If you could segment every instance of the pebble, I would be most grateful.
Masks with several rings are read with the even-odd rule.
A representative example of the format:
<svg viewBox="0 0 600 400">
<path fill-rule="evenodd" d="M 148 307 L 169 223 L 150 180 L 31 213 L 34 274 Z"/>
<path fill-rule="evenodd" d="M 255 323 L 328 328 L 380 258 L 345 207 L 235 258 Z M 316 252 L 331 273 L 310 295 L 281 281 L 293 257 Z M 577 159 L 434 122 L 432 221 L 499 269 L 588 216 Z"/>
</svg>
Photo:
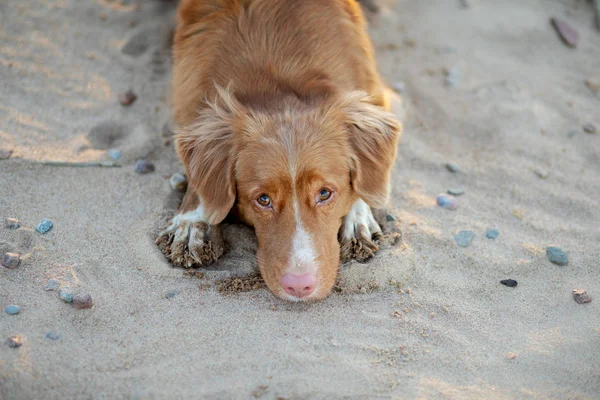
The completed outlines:
<svg viewBox="0 0 600 400">
<path fill-rule="evenodd" d="M 55 340 L 53 341 L 60 339 L 60 335 L 57 333 L 52 331 L 45 334 L 45 338 L 52 340 Z"/>
<path fill-rule="evenodd" d="M 73 301 L 73 291 L 70 287 L 66 286 L 60 289 L 59 293 L 59 297 L 64 301 L 68 303 L 72 303 Z"/>
<path fill-rule="evenodd" d="M 60 284 L 59 281 L 58 281 L 54 279 L 49 279 L 44 287 L 44 290 L 49 291 L 53 291 L 59 288 Z"/>
<path fill-rule="evenodd" d="M 15 336 L 10 336 L 6 341 L 6 343 L 9 347 L 14 348 L 16 348 L 20 347 L 23 343 L 24 339 L 22 336 L 14 335 Z"/>
<path fill-rule="evenodd" d="M 132 90 L 128 90 L 128 91 L 122 93 L 118 95 L 118 99 L 121 105 L 124 106 L 128 106 L 132 104 L 136 101 L 137 97 L 137 96 Z"/>
<path fill-rule="evenodd" d="M 459 165 L 453 162 L 450 162 L 446 164 L 446 167 L 450 172 L 455 173 L 461 172 Z"/>
<path fill-rule="evenodd" d="M 391 214 L 386 214 L 386 221 L 391 222 L 396 221 L 396 218 Z"/>
<path fill-rule="evenodd" d="M 148 161 L 144 160 L 137 160 L 135 166 L 135 172 L 139 174 L 146 174 L 154 171 L 156 169 L 155 168 L 154 164 Z"/>
<path fill-rule="evenodd" d="M 448 194 L 455 196 L 460 196 L 464 194 L 465 192 L 465 190 L 461 188 L 449 188 L 447 191 Z"/>
<path fill-rule="evenodd" d="M 6 228 L 11 229 L 18 229 L 20 226 L 19 222 L 17 218 L 7 218 L 5 224 Z"/>
<path fill-rule="evenodd" d="M 499 230 L 492 228 L 488 228 L 486 231 L 486 235 L 485 233 L 486 238 L 491 239 L 496 239 L 499 235 Z"/>
<path fill-rule="evenodd" d="M 16 305 L 9 305 L 5 307 L 5 312 L 10 315 L 16 315 L 20 313 L 20 307 Z"/>
<path fill-rule="evenodd" d="M 439 195 L 436 199 L 437 204 L 441 207 L 450 210 L 456 210 L 458 207 L 458 202 L 456 198 L 449 196 L 443 195 Z"/>
<path fill-rule="evenodd" d="M 597 129 L 596 128 L 593 124 L 589 123 L 588 123 L 584 125 L 583 125 L 582 129 L 583 127 L 584 132 L 592 134 L 597 133 Z"/>
<path fill-rule="evenodd" d="M 515 353 L 513 352 L 509 352 L 506 354 L 506 358 L 509 360 L 512 360 L 516 358 L 517 357 Z"/>
<path fill-rule="evenodd" d="M 455 240 L 458 246 L 467 248 L 471 243 L 474 237 L 474 232 L 470 230 L 462 230 L 464 231 L 460 231 L 455 237 Z"/>
<path fill-rule="evenodd" d="M 565 44 L 570 47 L 576 47 L 578 39 L 578 32 L 569 25 L 568 25 L 566 21 L 553 17 L 550 20 L 555 29 Z"/>
<path fill-rule="evenodd" d="M 454 67 L 452 67 L 447 71 L 446 78 L 446 84 L 449 86 L 453 87 L 457 86 L 460 82 L 462 76 L 461 72 L 458 68 Z"/>
<path fill-rule="evenodd" d="M 187 180 L 185 176 L 183 174 L 179 173 L 175 173 L 170 177 L 169 181 L 170 185 L 173 190 L 181 191 L 185 191 L 185 190 L 187 186 Z"/>
<path fill-rule="evenodd" d="M 53 224 L 50 220 L 44 219 L 34 228 L 39 232 L 43 234 L 47 233 L 48 232 L 53 228 Z"/>
<path fill-rule="evenodd" d="M 583 304 L 591 302 L 592 300 L 591 296 L 589 296 L 585 290 L 581 289 L 573 289 L 573 297 L 575 301 L 579 304 Z"/>
<path fill-rule="evenodd" d="M 600 94 L 600 83 L 595 81 L 591 79 L 585 79 L 584 82 L 587 87 L 596 95 Z"/>
<path fill-rule="evenodd" d="M 121 150 L 117 149 L 109 149 L 108 152 L 109 157 L 113 160 L 117 161 L 121 159 L 122 154 Z"/>
<path fill-rule="evenodd" d="M 518 283 L 516 280 L 510 279 L 506 279 L 499 282 L 503 285 L 504 285 L 508 287 L 515 287 L 519 284 Z"/>
<path fill-rule="evenodd" d="M 87 294 L 79 294 L 74 296 L 73 297 L 73 303 L 75 308 L 78 309 L 87 309 L 92 307 L 93 305 L 92 299 L 91 295 Z"/>
<path fill-rule="evenodd" d="M 170 299 L 174 297 L 179 294 L 179 291 L 177 290 L 171 290 L 167 292 L 164 297 L 167 299 Z"/>
<path fill-rule="evenodd" d="M 1 149 L 0 150 L 0 160 L 6 160 L 10 158 L 13 152 L 13 150 Z"/>
<path fill-rule="evenodd" d="M 535 169 L 534 167 L 534 172 L 539 178 L 543 179 L 547 179 L 549 175 L 549 171 L 545 169 L 537 167 Z"/>
<path fill-rule="evenodd" d="M 391 85 L 394 92 L 401 94 L 405 91 L 406 87 L 405 88 L 405 83 L 401 81 L 394 83 Z"/>
<path fill-rule="evenodd" d="M 21 254 L 8 252 L 3 254 L 1 262 L 2 265 L 10 269 L 16 268 L 19 265 L 20 261 L 20 255 Z"/>
<path fill-rule="evenodd" d="M 551 247 L 547 247 L 546 252 L 547 258 L 553 263 L 557 265 L 564 266 L 568 264 L 568 254 L 559 248 L 558 247 L 550 246 Z"/>
</svg>

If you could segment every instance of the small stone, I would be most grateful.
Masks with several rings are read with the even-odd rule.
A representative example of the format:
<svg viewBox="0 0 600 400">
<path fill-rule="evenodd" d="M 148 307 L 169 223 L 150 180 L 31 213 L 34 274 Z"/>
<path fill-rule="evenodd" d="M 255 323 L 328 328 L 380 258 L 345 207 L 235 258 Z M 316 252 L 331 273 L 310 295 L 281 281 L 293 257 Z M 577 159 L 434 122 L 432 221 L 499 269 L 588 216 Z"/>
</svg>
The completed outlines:
<svg viewBox="0 0 600 400">
<path fill-rule="evenodd" d="M 163 296 L 167 299 L 170 299 L 174 297 L 179 294 L 179 291 L 177 290 L 170 290 Z"/>
<path fill-rule="evenodd" d="M 4 149 L 0 149 L 0 160 L 6 160 L 10 158 L 13 152 L 13 150 Z"/>
<path fill-rule="evenodd" d="M 8 252 L 3 254 L 1 262 L 4 267 L 11 269 L 15 268 L 19 265 L 20 261 L 20 255 L 21 254 Z"/>
<path fill-rule="evenodd" d="M 53 224 L 50 220 L 44 219 L 34 228 L 39 232 L 43 234 L 47 233 L 48 232 L 53 228 Z"/>
<path fill-rule="evenodd" d="M 185 191 L 185 190 L 187 186 L 187 180 L 185 176 L 183 174 L 179 173 L 175 173 L 169 178 L 169 182 L 172 189 L 178 191 Z"/>
<path fill-rule="evenodd" d="M 454 67 L 452 67 L 447 71 L 446 78 L 446 84 L 449 86 L 453 87 L 457 86 L 460 82 L 462 76 L 461 72 L 458 68 Z"/>
<path fill-rule="evenodd" d="M 395 92 L 399 94 L 405 93 L 404 92 L 406 88 L 404 82 L 400 81 L 399 82 L 393 83 L 391 86 L 394 91 Z"/>
<path fill-rule="evenodd" d="M 535 169 L 534 167 L 534 172 L 539 178 L 543 179 L 547 179 L 549 175 L 549 171 L 545 169 L 537 167 Z"/>
<path fill-rule="evenodd" d="M 553 263 L 557 265 L 564 266 L 568 264 L 568 254 L 559 248 L 558 247 L 550 246 L 551 247 L 547 247 L 546 252 L 547 258 Z"/>
<path fill-rule="evenodd" d="M 126 91 L 126 92 L 119 94 L 118 99 L 121 105 L 124 106 L 128 106 L 134 103 L 137 98 L 137 95 L 131 90 Z"/>
<path fill-rule="evenodd" d="M 588 124 L 583 125 L 583 128 L 584 132 L 591 134 L 595 134 L 597 131 L 596 127 L 592 124 L 590 123 L 586 123 Z"/>
<path fill-rule="evenodd" d="M 64 301 L 68 303 L 72 303 L 73 301 L 73 291 L 70 287 L 66 286 L 60 289 L 59 293 L 59 297 Z"/>
<path fill-rule="evenodd" d="M 446 164 L 446 167 L 450 172 L 454 173 L 458 173 L 462 171 L 461 170 L 457 163 L 451 162 L 450 162 Z"/>
<path fill-rule="evenodd" d="M 146 174 L 155 171 L 155 167 L 153 163 L 145 160 L 137 160 L 135 166 L 135 172 L 139 174 Z"/>
<path fill-rule="evenodd" d="M 512 352 L 508 352 L 506 355 L 506 358 L 510 360 L 512 360 L 516 358 L 516 354 Z"/>
<path fill-rule="evenodd" d="M 120 160 L 122 155 L 121 150 L 117 149 L 109 149 L 108 152 L 109 157 L 113 160 L 117 161 Z"/>
<path fill-rule="evenodd" d="M 19 222 L 17 218 L 7 218 L 6 220 L 5 227 L 9 229 L 18 229 L 20 226 Z"/>
<path fill-rule="evenodd" d="M 570 26 L 568 25 L 566 21 L 553 17 L 550 20 L 555 29 L 565 44 L 570 47 L 576 47 L 578 39 L 578 32 Z"/>
<path fill-rule="evenodd" d="M 22 336 L 16 335 L 12 335 L 14 336 L 10 336 L 6 341 L 6 343 L 9 347 L 13 348 L 17 348 L 20 347 L 23 343 L 24 342 L 24 338 Z"/>
<path fill-rule="evenodd" d="M 573 289 L 573 292 L 572 290 L 574 300 L 579 304 L 581 304 L 590 303 L 592 300 L 591 296 L 589 296 L 585 290 L 581 289 Z"/>
<path fill-rule="evenodd" d="M 451 210 L 456 210 L 458 207 L 458 202 L 456 198 L 449 196 L 443 195 L 441 195 L 437 197 L 436 201 L 439 206 L 446 209 Z"/>
<path fill-rule="evenodd" d="M 485 233 L 486 238 L 494 240 L 495 239 L 499 236 L 499 230 L 492 228 L 488 228 L 486 231 L 486 235 Z"/>
<path fill-rule="evenodd" d="M 449 188 L 447 191 L 448 194 L 455 196 L 460 196 L 464 194 L 465 192 L 465 190 L 461 188 Z"/>
<path fill-rule="evenodd" d="M 57 333 L 52 331 L 45 334 L 45 338 L 55 341 L 59 339 L 60 339 L 60 335 Z"/>
<path fill-rule="evenodd" d="M 59 288 L 60 284 L 59 281 L 58 281 L 54 279 L 49 279 L 44 287 L 44 290 L 49 291 L 53 291 Z"/>
<path fill-rule="evenodd" d="M 587 87 L 596 95 L 600 94 L 600 83 L 591 79 L 585 79 L 584 82 Z"/>
<path fill-rule="evenodd" d="M 503 285 L 504 285 L 508 287 L 515 287 L 519 284 L 518 283 L 516 280 L 510 279 L 506 279 L 499 282 Z"/>
<path fill-rule="evenodd" d="M 10 315 L 16 315 L 20 313 L 20 307 L 16 305 L 9 305 L 5 307 L 5 312 Z"/>
<path fill-rule="evenodd" d="M 386 214 L 386 221 L 391 222 L 396 221 L 396 218 L 391 214 Z"/>
<path fill-rule="evenodd" d="M 78 309 L 87 309 L 92 307 L 93 305 L 92 299 L 91 295 L 87 294 L 79 294 L 74 296 L 73 297 L 73 303 L 75 308 Z"/>
<path fill-rule="evenodd" d="M 471 243 L 474 237 L 474 232 L 470 230 L 462 230 L 464 231 L 460 231 L 455 237 L 455 240 L 458 246 L 467 248 Z"/>
</svg>

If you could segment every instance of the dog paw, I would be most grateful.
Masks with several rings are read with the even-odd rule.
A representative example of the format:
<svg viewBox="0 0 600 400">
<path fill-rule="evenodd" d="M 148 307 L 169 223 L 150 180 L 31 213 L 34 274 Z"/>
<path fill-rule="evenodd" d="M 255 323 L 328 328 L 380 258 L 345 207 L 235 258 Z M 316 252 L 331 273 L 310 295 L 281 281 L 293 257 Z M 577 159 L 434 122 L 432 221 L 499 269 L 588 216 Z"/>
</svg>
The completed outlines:
<svg viewBox="0 0 600 400">
<path fill-rule="evenodd" d="M 174 266 L 187 268 L 194 267 L 208 266 L 218 259 L 224 253 L 224 244 L 220 227 L 209 225 L 203 222 L 191 221 L 179 218 L 176 216 L 170 226 L 158 235 L 156 243 L 167 259 L 171 261 Z"/>
<path fill-rule="evenodd" d="M 363 262 L 373 257 L 379 249 L 379 241 L 383 236 L 381 229 L 374 217 L 371 208 L 362 200 L 360 199 L 355 202 L 350 211 L 344 218 L 342 226 L 340 230 L 340 257 L 343 262 L 352 259 Z"/>
</svg>

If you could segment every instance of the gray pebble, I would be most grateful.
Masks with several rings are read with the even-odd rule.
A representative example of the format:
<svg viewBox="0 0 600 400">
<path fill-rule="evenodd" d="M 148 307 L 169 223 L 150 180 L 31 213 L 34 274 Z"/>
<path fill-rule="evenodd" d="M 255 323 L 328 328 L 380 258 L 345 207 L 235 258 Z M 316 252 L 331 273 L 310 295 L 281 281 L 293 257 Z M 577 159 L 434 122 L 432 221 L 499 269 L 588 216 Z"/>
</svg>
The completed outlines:
<svg viewBox="0 0 600 400">
<path fill-rule="evenodd" d="M 458 246 L 463 247 L 468 247 L 471 243 L 474 237 L 474 232 L 470 230 L 462 230 L 464 231 L 460 231 L 455 237 L 455 240 Z"/>
<path fill-rule="evenodd" d="M 20 313 L 20 307 L 16 305 L 9 305 L 5 307 L 5 312 L 10 315 L 16 315 Z"/>
<path fill-rule="evenodd" d="M 549 171 L 545 169 L 537 167 L 535 169 L 534 167 L 534 172 L 539 178 L 543 179 L 547 179 L 549 175 Z"/>
<path fill-rule="evenodd" d="M 155 168 L 154 164 L 148 161 L 144 160 L 137 160 L 135 166 L 135 172 L 139 174 L 146 174 L 154 171 L 156 169 Z"/>
<path fill-rule="evenodd" d="M 64 301 L 68 303 L 72 303 L 73 301 L 73 291 L 70 287 L 66 286 L 60 289 L 59 293 L 59 297 Z"/>
<path fill-rule="evenodd" d="M 596 127 L 592 124 L 590 123 L 588 123 L 584 125 L 583 124 L 583 128 L 584 132 L 592 134 L 596 133 L 597 131 Z"/>
<path fill-rule="evenodd" d="M 457 163 L 451 162 L 450 162 L 446 164 L 446 167 L 450 172 L 455 173 L 461 172 L 461 170 Z"/>
<path fill-rule="evenodd" d="M 128 106 L 134 103 L 137 98 L 137 96 L 131 89 L 127 91 L 119 94 L 118 97 L 119 103 L 123 106 Z"/>
<path fill-rule="evenodd" d="M 585 290 L 581 289 L 573 289 L 573 292 L 572 290 L 574 300 L 579 304 L 583 304 L 591 302 L 592 300 L 591 296 L 589 296 Z"/>
<path fill-rule="evenodd" d="M 76 309 L 87 309 L 92 307 L 93 303 L 91 295 L 87 294 L 79 294 L 74 296 L 73 297 L 73 304 Z"/>
<path fill-rule="evenodd" d="M 60 335 L 57 333 L 52 331 L 45 334 L 45 338 L 52 340 L 55 340 L 53 341 L 60 339 Z"/>
<path fill-rule="evenodd" d="M 58 281 L 54 279 L 49 279 L 44 287 L 44 290 L 49 291 L 53 291 L 59 288 L 60 284 L 59 281 Z"/>
<path fill-rule="evenodd" d="M 19 265 L 20 261 L 20 254 L 16 253 L 6 252 L 8 253 L 4 253 L 1 260 L 1 264 L 5 267 L 11 269 L 15 268 Z"/>
<path fill-rule="evenodd" d="M 122 158 L 121 157 L 122 155 L 121 150 L 117 149 L 109 149 L 108 152 L 109 157 L 113 160 L 117 161 Z"/>
<path fill-rule="evenodd" d="M 173 190 L 181 191 L 185 191 L 185 190 L 187 186 L 187 180 L 185 176 L 183 174 L 179 173 L 175 173 L 170 177 L 169 181 L 170 185 Z"/>
<path fill-rule="evenodd" d="M 386 221 L 391 222 L 395 221 L 397 219 L 391 214 L 386 214 Z"/>
<path fill-rule="evenodd" d="M 547 258 L 553 263 L 557 265 L 564 266 L 568 264 L 568 254 L 559 248 L 558 247 L 550 246 L 551 247 L 547 247 L 546 252 Z"/>
<path fill-rule="evenodd" d="M 449 86 L 453 87 L 457 86 L 460 82 L 462 76 L 461 72 L 458 68 L 454 67 L 453 67 L 448 70 L 448 71 L 446 75 L 446 84 Z"/>
<path fill-rule="evenodd" d="M 450 188 L 447 190 L 448 194 L 455 196 L 459 196 L 464 194 L 465 192 L 465 190 L 461 188 Z"/>
<path fill-rule="evenodd" d="M 34 228 L 39 232 L 43 234 L 47 233 L 48 232 L 53 228 L 53 224 L 50 220 L 44 219 Z"/>
<path fill-rule="evenodd" d="M 6 228 L 11 229 L 18 229 L 20 226 L 19 222 L 17 218 L 7 218 L 5 224 Z"/>
<path fill-rule="evenodd" d="M 17 335 L 12 335 L 14 336 L 10 336 L 6 341 L 6 343 L 9 347 L 13 348 L 17 348 L 19 347 L 23 344 L 24 340 L 24 337 Z"/>
<path fill-rule="evenodd" d="M 177 290 L 171 290 L 167 292 L 164 297 L 167 299 L 170 299 L 174 297 L 179 294 L 179 291 Z"/>
<path fill-rule="evenodd" d="M 486 235 L 485 233 L 486 238 L 491 239 L 496 239 L 499 235 L 499 230 L 491 228 L 488 228 L 486 231 Z"/>
</svg>

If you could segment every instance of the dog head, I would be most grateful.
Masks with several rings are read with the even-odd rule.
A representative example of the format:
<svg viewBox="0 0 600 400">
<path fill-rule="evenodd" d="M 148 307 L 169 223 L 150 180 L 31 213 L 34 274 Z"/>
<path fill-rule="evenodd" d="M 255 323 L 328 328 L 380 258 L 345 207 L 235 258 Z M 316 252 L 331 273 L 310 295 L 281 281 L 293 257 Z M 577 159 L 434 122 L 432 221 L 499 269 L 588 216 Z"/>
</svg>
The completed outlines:
<svg viewBox="0 0 600 400">
<path fill-rule="evenodd" d="M 372 104 L 363 92 L 354 92 L 325 96 L 306 102 L 296 98 L 283 100 L 276 108 L 247 108 L 228 90 L 218 88 L 219 98 L 201 113 L 195 124 L 179 133 L 176 140 L 178 153 L 187 167 L 189 183 L 196 191 L 203 205 L 208 224 L 219 224 L 235 205 L 242 219 L 254 227 L 259 245 L 257 256 L 259 268 L 268 287 L 276 296 L 293 301 L 321 299 L 329 294 L 335 282 L 339 265 L 339 251 L 338 234 L 343 218 L 358 197 L 374 208 L 385 206 L 388 197 L 390 174 L 396 155 L 396 146 L 402 127 L 391 114 Z"/>
</svg>

